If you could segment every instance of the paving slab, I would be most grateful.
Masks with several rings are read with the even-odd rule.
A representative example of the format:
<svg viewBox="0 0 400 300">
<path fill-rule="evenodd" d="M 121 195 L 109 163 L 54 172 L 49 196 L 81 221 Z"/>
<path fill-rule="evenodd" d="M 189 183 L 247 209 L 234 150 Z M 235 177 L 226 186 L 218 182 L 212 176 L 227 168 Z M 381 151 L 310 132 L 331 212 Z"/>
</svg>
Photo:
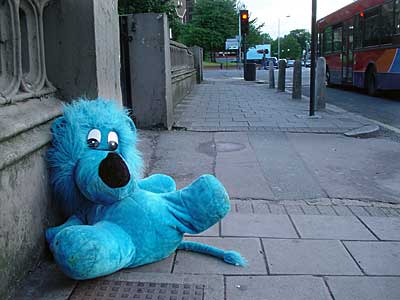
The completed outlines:
<svg viewBox="0 0 400 300">
<path fill-rule="evenodd" d="M 146 273 L 138 273 L 126 271 L 124 272 L 118 272 L 109 276 L 101 278 L 100 280 L 107 279 L 105 280 L 116 281 L 141 282 L 151 283 L 178 284 L 182 285 L 189 284 L 204 285 L 204 300 L 219 300 L 224 299 L 224 285 L 223 276 L 210 274 L 206 275 L 178 274 L 168 274 Z M 143 298 L 146 299 L 155 299 L 153 298 Z"/>
<path fill-rule="evenodd" d="M 211 256 L 192 252 L 179 250 L 177 254 L 173 273 L 217 274 L 267 274 L 265 260 L 259 239 L 253 238 L 223 238 L 187 237 L 185 240 L 195 241 L 212 245 L 227 250 L 234 250 L 240 252 L 242 256 L 248 260 L 248 265 L 244 267 L 229 265 L 222 260 Z"/>
<path fill-rule="evenodd" d="M 333 295 L 335 300 L 391 300 L 400 299 L 400 277 L 350 277 L 327 277 L 326 281 Z"/>
<path fill-rule="evenodd" d="M 291 217 L 299 233 L 302 238 L 324 239 L 347 240 L 377 240 L 372 233 L 354 216 L 343 216 L 309 215 L 293 215 Z"/>
<path fill-rule="evenodd" d="M 266 237 L 289 238 L 298 238 L 297 234 L 288 216 L 286 215 L 276 215 L 268 214 L 270 215 L 250 214 L 229 214 L 222 220 L 221 227 L 221 232 L 222 236 L 230 236 L 253 237 Z"/>
<path fill-rule="evenodd" d="M 212 147 L 207 145 L 214 143 L 212 133 L 198 133 L 194 134 L 189 132 L 175 131 L 170 132 L 162 132 L 157 139 L 157 145 L 155 153 L 150 162 L 150 173 L 163 173 L 172 176 L 177 183 L 178 189 L 188 185 L 197 178 L 204 174 L 214 174 L 213 168 L 215 153 Z"/>
<path fill-rule="evenodd" d="M 394 203 L 400 203 L 400 186 L 398 183 L 400 179 L 400 144 L 386 139 L 354 139 L 339 135 L 323 134 L 295 134 L 287 133 L 288 138 L 297 155 L 305 162 L 308 170 L 317 178 L 319 183 L 323 189 L 332 198 L 370 199 L 377 201 L 390 201 Z"/>
<path fill-rule="evenodd" d="M 360 217 L 361 220 L 373 231 L 375 235 L 377 235 L 379 239 L 384 240 L 395 240 L 400 241 L 400 218 L 396 217 Z"/>
<path fill-rule="evenodd" d="M 78 282 L 65 276 L 57 267 L 54 263 L 46 262 L 37 267 L 28 277 L 21 281 L 15 292 L 10 299 L 15 300 L 67 300 Z"/>
<path fill-rule="evenodd" d="M 261 169 L 257 162 L 243 162 L 241 163 L 233 161 L 222 160 L 217 156 L 216 171 L 216 176 L 224 185 L 231 197 L 238 198 L 263 198 L 270 199 L 274 197 L 270 189 Z"/>
<path fill-rule="evenodd" d="M 282 274 L 286 275 L 291 274 L 314 275 L 362 275 L 361 271 L 343 246 L 339 241 L 327 240 L 307 240 L 285 239 L 262 239 L 267 259 L 270 274 Z"/>
<path fill-rule="evenodd" d="M 259 165 L 255 154 L 249 143 L 247 133 L 226 132 L 214 134 L 216 149 L 216 162 L 215 169 L 216 175 L 225 186 L 230 196 L 234 198 L 272 198 L 273 194 L 265 177 Z"/>
<path fill-rule="evenodd" d="M 336 206 L 332 206 L 332 207 L 339 216 L 353 216 L 353 214 L 350 209 L 346 206 L 342 206 L 334 205 Z"/>
<path fill-rule="evenodd" d="M 231 200 L 231 212 L 234 213 L 234 212 L 241 213 L 253 214 L 253 209 L 251 201 L 247 200 Z"/>
<path fill-rule="evenodd" d="M 248 134 L 250 143 L 256 155 L 262 171 L 271 189 L 275 199 L 282 200 L 305 199 L 311 199 L 325 197 L 326 193 L 322 189 L 315 175 L 310 172 L 303 160 L 295 150 L 285 133 L 279 132 L 249 132 Z"/>
<path fill-rule="evenodd" d="M 371 216 L 376 217 L 386 217 L 386 215 L 383 210 L 382 211 L 379 207 L 375 207 L 367 206 L 363 208 L 368 211 L 368 212 Z"/>
<path fill-rule="evenodd" d="M 310 276 L 226 276 L 226 299 L 231 300 L 268 300 L 266 299 L 281 300 L 295 299 L 298 300 L 324 300 L 331 299 L 329 292 L 324 284 L 323 279 Z"/>
<path fill-rule="evenodd" d="M 343 242 L 346 247 L 357 262 L 365 273 L 369 275 L 381 275 L 385 276 L 394 275 L 400 275 L 400 242 L 377 242 L 350 241 L 346 242 Z"/>
</svg>

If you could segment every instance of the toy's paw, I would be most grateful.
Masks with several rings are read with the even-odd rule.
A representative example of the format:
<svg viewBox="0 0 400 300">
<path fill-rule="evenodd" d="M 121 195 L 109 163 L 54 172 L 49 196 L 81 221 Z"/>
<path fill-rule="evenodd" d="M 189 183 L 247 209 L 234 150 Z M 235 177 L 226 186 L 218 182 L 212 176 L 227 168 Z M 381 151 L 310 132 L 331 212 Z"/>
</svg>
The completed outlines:
<svg viewBox="0 0 400 300">
<path fill-rule="evenodd" d="M 120 235 L 119 232 L 115 232 L 111 226 L 111 230 L 101 228 L 94 226 L 80 225 L 66 228 L 58 233 L 55 237 L 50 247 L 56 261 L 63 272 L 68 276 L 74 279 L 80 280 L 94 278 L 112 273 L 128 265 L 134 255 L 134 248 L 130 239 Z"/>
<path fill-rule="evenodd" d="M 91 238 L 89 231 L 83 232 L 74 226 L 65 229 L 58 233 L 53 240 L 50 247 L 56 261 L 63 272 L 68 276 L 74 279 L 81 280 L 95 277 L 96 270 L 95 272 L 97 258 L 101 247 L 96 241 Z"/>
<path fill-rule="evenodd" d="M 228 212 L 230 208 L 229 196 L 221 183 L 212 175 L 203 175 L 186 188 L 182 190 L 182 200 L 189 213 L 192 218 L 192 225 L 200 232 L 206 230 L 224 217 Z"/>
</svg>

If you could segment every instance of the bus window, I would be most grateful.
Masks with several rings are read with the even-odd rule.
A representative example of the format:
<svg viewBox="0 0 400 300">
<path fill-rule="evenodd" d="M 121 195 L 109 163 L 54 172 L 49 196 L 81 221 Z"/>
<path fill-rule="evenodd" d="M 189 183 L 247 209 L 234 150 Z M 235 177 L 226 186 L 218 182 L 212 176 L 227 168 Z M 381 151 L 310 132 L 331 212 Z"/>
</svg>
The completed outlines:
<svg viewBox="0 0 400 300">
<path fill-rule="evenodd" d="M 324 31 L 323 36 L 324 43 L 323 48 L 324 54 L 327 54 L 332 52 L 332 27 L 328 26 Z"/>
<path fill-rule="evenodd" d="M 387 44 L 392 42 L 392 36 L 394 31 L 393 20 L 393 12 L 394 14 L 393 7 L 393 2 L 389 2 L 391 3 L 386 3 L 382 5 L 381 16 L 382 24 L 382 28 L 381 43 L 383 44 Z"/>
<path fill-rule="evenodd" d="M 400 34 L 400 0 L 396 0 L 395 3 L 395 33 Z"/>
<path fill-rule="evenodd" d="M 380 28 L 379 19 L 379 10 L 380 9 L 377 8 L 370 10 L 367 12 L 365 12 L 364 29 L 364 38 L 363 45 L 366 46 L 378 45 L 379 43 L 380 37 L 380 33 L 379 26 Z"/>
<path fill-rule="evenodd" d="M 363 26 L 362 19 L 358 14 L 354 16 L 354 48 L 361 48 L 362 46 L 362 30 Z"/>
<path fill-rule="evenodd" d="M 342 28 L 341 26 L 339 27 L 334 28 L 333 33 L 333 51 L 341 51 L 342 49 Z"/>
</svg>

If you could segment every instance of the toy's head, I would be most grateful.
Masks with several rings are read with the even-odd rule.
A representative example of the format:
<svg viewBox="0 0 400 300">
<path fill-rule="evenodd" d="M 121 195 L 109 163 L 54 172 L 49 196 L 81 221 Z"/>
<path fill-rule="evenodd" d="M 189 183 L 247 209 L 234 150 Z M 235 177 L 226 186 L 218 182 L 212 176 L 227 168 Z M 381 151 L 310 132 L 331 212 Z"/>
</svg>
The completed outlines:
<svg viewBox="0 0 400 300">
<path fill-rule="evenodd" d="M 142 160 L 136 148 L 136 127 L 125 111 L 112 100 L 97 99 L 92 101 L 80 100 L 64 107 L 64 115 L 56 119 L 52 126 L 52 145 L 48 152 L 51 180 L 55 194 L 68 216 L 89 201 L 96 203 L 107 205 L 120 200 L 135 190 L 142 165 Z"/>
</svg>

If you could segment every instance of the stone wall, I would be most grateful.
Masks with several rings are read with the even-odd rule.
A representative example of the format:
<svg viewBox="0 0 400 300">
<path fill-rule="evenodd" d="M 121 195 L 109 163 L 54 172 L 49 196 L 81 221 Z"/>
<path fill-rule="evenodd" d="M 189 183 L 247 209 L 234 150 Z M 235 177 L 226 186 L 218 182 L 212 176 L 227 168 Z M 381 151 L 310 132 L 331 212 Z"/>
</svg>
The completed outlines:
<svg viewBox="0 0 400 300">
<path fill-rule="evenodd" d="M 170 40 L 167 18 L 166 14 L 150 13 L 121 16 L 120 22 L 121 28 L 122 56 L 122 73 L 123 101 L 124 105 L 132 109 L 133 115 L 136 125 L 140 128 L 165 127 L 169 129 L 173 126 L 173 109 L 191 90 L 196 82 L 195 58 L 192 52 L 184 45 Z"/>
<path fill-rule="evenodd" d="M 174 107 L 188 94 L 189 94 L 193 87 L 196 83 L 196 70 L 194 64 L 194 56 L 192 52 L 185 45 L 178 43 L 174 41 L 170 41 L 171 65 L 172 98 Z"/>
<path fill-rule="evenodd" d="M 48 182 L 46 162 L 46 150 L 51 137 L 49 129 L 53 119 L 61 114 L 61 99 L 69 100 L 84 95 L 94 98 L 99 96 L 113 98 L 121 102 L 119 70 L 118 18 L 116 1 L 102 0 L 4 0 L 0 5 L 0 299 L 4 299 L 13 286 L 34 266 L 45 253 L 44 229 L 61 221 L 61 218 L 52 204 Z"/>
</svg>

